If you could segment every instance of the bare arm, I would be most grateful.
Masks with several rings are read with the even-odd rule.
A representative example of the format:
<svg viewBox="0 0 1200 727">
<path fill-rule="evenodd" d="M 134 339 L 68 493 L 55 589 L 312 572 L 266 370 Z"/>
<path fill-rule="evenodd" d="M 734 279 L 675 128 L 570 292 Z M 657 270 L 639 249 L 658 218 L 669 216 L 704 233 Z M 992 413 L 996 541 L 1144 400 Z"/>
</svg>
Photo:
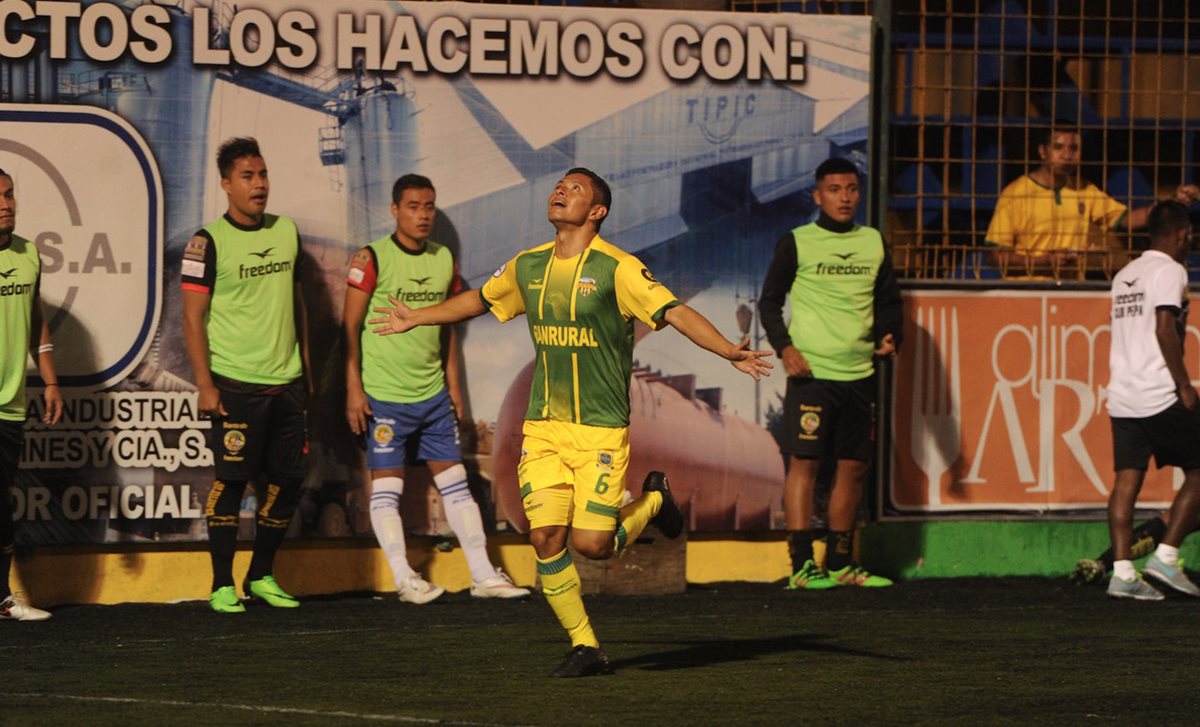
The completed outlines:
<svg viewBox="0 0 1200 727">
<path fill-rule="evenodd" d="M 465 416 L 462 389 L 461 369 L 459 363 L 459 350 L 460 346 L 459 335 L 455 326 L 448 326 L 447 357 L 445 363 L 445 375 L 448 394 L 454 407 L 456 415 L 461 419 Z"/>
<path fill-rule="evenodd" d="M 1123 222 L 1123 228 L 1130 230 L 1136 230 L 1145 227 L 1148 223 L 1149 214 L 1155 205 L 1151 204 L 1128 212 Z M 1189 206 L 1200 200 L 1200 187 L 1194 184 L 1185 184 L 1177 187 L 1172 199 L 1185 205 Z"/>
<path fill-rule="evenodd" d="M 1195 409 L 1197 402 L 1197 393 L 1192 385 L 1184 362 L 1182 342 L 1176 328 L 1177 322 L 1177 315 L 1169 309 L 1157 309 L 1156 314 L 1156 336 L 1161 351 L 1176 388 L 1180 401 L 1189 409 Z"/>
<path fill-rule="evenodd" d="M 223 415 L 227 413 L 220 400 L 220 395 L 213 381 L 209 361 L 209 344 L 204 322 L 211 302 L 210 294 L 184 289 L 183 294 L 183 321 L 185 342 L 198 391 L 198 412 L 203 416 Z"/>
<path fill-rule="evenodd" d="M 739 370 L 759 380 L 761 376 L 769 376 L 769 371 L 774 365 L 762 359 L 772 354 L 768 351 L 756 351 L 748 349 L 748 339 L 736 345 L 724 338 L 706 318 L 687 305 L 678 305 L 668 309 L 664 315 L 665 321 L 684 335 L 695 344 L 728 360 Z"/>
<path fill-rule="evenodd" d="M 33 302 L 31 314 L 30 352 L 35 361 L 42 379 L 46 387 L 43 393 L 45 408 L 42 419 L 43 424 L 56 425 L 61 419 L 63 408 L 63 400 L 54 364 L 49 329 L 45 319 L 40 292 Z"/>
<path fill-rule="evenodd" d="M 415 309 L 409 307 L 389 294 L 388 298 L 393 307 L 376 307 L 373 312 L 383 314 L 367 322 L 374 327 L 374 332 L 383 335 L 402 333 L 420 325 L 443 325 L 452 324 L 478 316 L 487 311 L 479 290 L 467 290 L 434 306 Z"/>
<path fill-rule="evenodd" d="M 360 338 L 370 296 L 364 291 L 353 286 L 347 285 L 343 313 L 343 330 L 347 352 L 346 371 L 346 417 L 351 430 L 360 435 L 366 430 L 368 419 L 372 414 L 362 382 L 361 373 L 362 352 Z"/>
</svg>

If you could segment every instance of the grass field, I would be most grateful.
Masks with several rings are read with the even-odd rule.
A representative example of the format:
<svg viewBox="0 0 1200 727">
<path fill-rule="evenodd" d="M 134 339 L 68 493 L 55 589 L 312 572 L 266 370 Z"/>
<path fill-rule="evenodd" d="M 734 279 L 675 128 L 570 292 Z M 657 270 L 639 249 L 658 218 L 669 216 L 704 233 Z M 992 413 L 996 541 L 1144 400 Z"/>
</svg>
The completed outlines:
<svg viewBox="0 0 1200 727">
<path fill-rule="evenodd" d="M 358 723 L 526 725 L 729 725 L 941 723 L 1196 723 L 1200 705 L 1195 689 L 1200 603 L 1180 597 L 1157 603 L 1114 602 L 1101 589 L 1042 579 L 956 579 L 916 581 L 877 591 L 785 592 L 780 585 L 728 584 L 659 597 L 588 596 L 588 609 L 617 674 L 575 681 L 545 678 L 566 652 L 563 634 L 540 596 L 526 603 L 473 601 L 465 594 L 453 594 L 420 608 L 385 597 L 359 596 L 308 600 L 295 612 L 253 607 L 241 616 L 216 616 L 203 604 L 63 607 L 44 623 L 0 623 L 0 725 L 333 725 Z"/>
</svg>

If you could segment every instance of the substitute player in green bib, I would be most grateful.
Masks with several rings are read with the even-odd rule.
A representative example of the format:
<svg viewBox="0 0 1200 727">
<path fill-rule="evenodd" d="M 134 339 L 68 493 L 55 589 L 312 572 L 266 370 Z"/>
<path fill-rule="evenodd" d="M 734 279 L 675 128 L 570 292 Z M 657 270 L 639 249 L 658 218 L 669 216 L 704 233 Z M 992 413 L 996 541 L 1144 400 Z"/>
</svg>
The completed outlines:
<svg viewBox="0 0 1200 727">
<path fill-rule="evenodd" d="M 791 589 L 817 590 L 840 586 L 883 587 L 892 585 L 890 580 L 870 573 L 852 562 L 852 539 L 864 482 L 874 453 L 876 424 L 875 356 L 894 356 L 902 336 L 901 298 L 895 275 L 879 231 L 853 222 L 860 201 L 859 170 L 848 159 L 832 158 L 817 166 L 814 199 L 821 213 L 816 221 L 788 232 L 779 240 L 759 298 L 759 312 L 770 343 L 778 353 L 788 376 L 784 409 L 785 443 L 780 449 L 790 457 L 784 500 L 793 572 L 788 584 Z M 824 571 L 814 563 L 811 525 L 814 489 L 821 460 L 828 455 L 837 459 L 837 468 L 828 508 L 830 539 Z M 791 299 L 791 321 L 785 325 L 783 311 L 785 299 Z"/>
<path fill-rule="evenodd" d="M 49 330 L 43 314 L 40 292 L 41 262 L 37 248 L 32 242 L 14 234 L 16 222 L 16 201 L 13 178 L 0 168 L 0 324 L 0 471 L 0 620 L 39 621 L 50 618 L 50 613 L 29 605 L 24 598 L 10 591 L 9 579 L 14 551 L 14 522 L 9 487 L 14 487 L 22 448 L 27 409 L 26 390 L 27 360 L 33 355 L 44 386 L 43 424 L 54 425 L 62 418 L 63 402 L 53 361 Z"/>
<path fill-rule="evenodd" d="M 242 495 L 249 480 L 256 480 L 258 507 L 253 555 L 244 587 L 246 594 L 276 607 L 295 608 L 300 603 L 278 585 L 273 576 L 274 557 L 287 531 L 305 473 L 307 388 L 304 375 L 307 360 L 306 323 L 301 293 L 299 233 L 292 219 L 264 213 L 270 191 L 267 169 L 255 139 L 234 137 L 218 149 L 217 164 L 229 204 L 226 214 L 197 233 L 185 247 L 182 271 L 184 334 L 198 391 L 199 415 L 212 418 L 210 445 L 215 457 L 215 479 L 205 505 L 214 578 L 209 606 L 220 614 L 244 612 L 233 582 L 232 567 Z"/>
<path fill-rule="evenodd" d="M 346 419 L 354 433 L 365 436 L 371 480 L 370 517 L 374 531 L 392 571 L 400 600 L 421 605 L 442 596 L 444 589 L 423 579 L 407 562 L 405 537 L 399 507 L 404 484 L 409 444 L 427 464 L 442 499 L 445 516 L 463 549 L 472 577 L 471 595 L 478 598 L 524 598 L 530 591 L 518 587 L 490 562 L 480 510 L 469 489 L 459 447 L 457 415 L 463 411 L 456 331 L 447 328 L 447 355 L 443 366 L 441 327 L 424 327 L 386 338 L 364 331 L 363 324 L 368 307 L 385 305 L 390 294 L 415 307 L 435 305 L 463 288 L 451 250 L 428 239 L 436 216 L 436 194 L 430 179 L 412 173 L 398 178 L 393 186 L 391 210 L 397 224 L 394 232 L 355 253 L 348 275 L 343 318 L 348 351 Z"/>
<path fill-rule="evenodd" d="M 613 203 L 607 182 L 590 170 L 575 167 L 557 183 L 547 202 L 549 220 L 557 232 L 554 241 L 523 251 L 496 271 L 480 291 L 467 291 L 433 307 L 413 308 L 391 295 L 391 306 L 374 309 L 388 315 L 370 320 L 380 334 L 402 333 L 417 326 L 440 325 L 468 319 L 490 310 L 502 323 L 525 314 L 534 344 L 536 363 L 518 472 L 525 512 L 531 524 L 530 538 L 547 601 L 570 637 L 573 649 L 551 676 L 578 677 L 609 673 L 612 669 L 591 627 L 580 592 L 580 578 L 567 547 L 567 537 L 578 552 L 592 559 L 606 559 L 619 552 L 652 522 L 668 537 L 677 537 L 683 529 L 682 516 L 661 473 L 651 473 L 639 498 L 622 507 L 629 453 L 629 392 L 635 319 L 657 330 L 669 324 L 701 347 L 731 361 L 737 369 L 757 379 L 772 367 L 762 358 L 770 354 L 727 341 L 703 316 L 681 303 L 634 257 L 607 242 L 597 234 Z"/>
</svg>

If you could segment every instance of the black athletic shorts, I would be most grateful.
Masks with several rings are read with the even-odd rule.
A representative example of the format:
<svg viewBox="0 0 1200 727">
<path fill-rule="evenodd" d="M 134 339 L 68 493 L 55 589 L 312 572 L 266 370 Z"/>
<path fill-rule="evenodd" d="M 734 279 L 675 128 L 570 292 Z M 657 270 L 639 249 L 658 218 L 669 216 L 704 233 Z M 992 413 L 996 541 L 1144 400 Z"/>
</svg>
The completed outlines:
<svg viewBox="0 0 1200 727">
<path fill-rule="evenodd" d="M 1158 467 L 1175 466 L 1185 470 L 1200 469 L 1200 412 L 1186 409 L 1179 401 L 1161 412 L 1145 418 L 1111 418 L 1115 470 L 1148 470 L 1149 456 L 1153 455 Z"/>
<path fill-rule="evenodd" d="M 248 481 L 264 473 L 270 482 L 277 483 L 286 479 L 302 479 L 306 474 L 306 457 L 308 450 L 306 418 L 306 386 L 302 377 L 286 385 L 270 386 L 250 384 L 214 375 L 214 382 L 219 390 L 222 404 L 228 416 L 214 418 L 209 443 L 214 454 L 216 479 L 224 481 Z"/>
<path fill-rule="evenodd" d="M 864 379 L 846 382 L 794 377 L 788 377 L 785 399 L 785 445 L 781 448 L 784 454 L 789 454 L 802 458 L 819 458 L 832 454 L 835 458 L 868 462 L 874 458 L 876 413 L 876 379 L 871 376 Z"/>
<path fill-rule="evenodd" d="M 0 420 L 0 498 L 8 498 L 7 488 L 15 484 L 23 442 L 24 421 L 18 421 Z"/>
</svg>

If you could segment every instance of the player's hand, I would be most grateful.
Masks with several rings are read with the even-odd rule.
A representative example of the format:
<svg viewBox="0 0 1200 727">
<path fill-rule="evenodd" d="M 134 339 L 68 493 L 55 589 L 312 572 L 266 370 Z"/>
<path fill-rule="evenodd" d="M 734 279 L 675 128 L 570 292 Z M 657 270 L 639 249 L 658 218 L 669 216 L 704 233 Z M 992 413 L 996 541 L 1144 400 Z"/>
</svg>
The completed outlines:
<svg viewBox="0 0 1200 727">
<path fill-rule="evenodd" d="M 63 398 L 59 386 L 46 386 L 43 392 L 43 397 L 45 405 L 45 409 L 42 418 L 42 423 L 48 425 L 52 426 L 58 423 L 61 419 L 63 411 Z"/>
<path fill-rule="evenodd" d="M 1195 184 L 1185 184 L 1178 187 L 1175 194 L 1175 200 L 1189 206 L 1200 200 L 1200 187 Z"/>
<path fill-rule="evenodd" d="M 370 325 L 375 326 L 374 333 L 381 335 L 387 335 L 403 333 L 415 327 L 417 323 L 413 320 L 414 310 L 390 294 L 387 298 L 393 307 L 376 307 L 372 311 L 385 315 L 367 321 Z"/>
<path fill-rule="evenodd" d="M 351 430 L 357 435 L 361 435 L 367 430 L 368 422 L 372 415 L 372 411 L 368 400 L 362 387 L 348 388 L 347 392 L 346 411 L 347 422 Z"/>
<path fill-rule="evenodd" d="M 795 377 L 806 378 L 811 377 L 812 373 L 809 364 L 802 354 L 793 346 L 789 345 L 783 349 L 781 356 L 785 371 L 789 377 Z"/>
<path fill-rule="evenodd" d="M 449 388 L 448 393 L 456 417 L 461 421 L 464 416 L 464 407 L 461 392 L 454 389 L 455 388 Z"/>
<path fill-rule="evenodd" d="M 216 386 L 209 385 L 200 387 L 197 400 L 197 406 L 199 415 L 203 418 L 209 418 L 219 416 L 227 416 L 228 414 L 220 400 L 220 393 Z"/>
<path fill-rule="evenodd" d="M 770 351 L 749 350 L 749 338 L 744 338 L 735 348 L 731 354 L 730 359 L 733 366 L 740 371 L 749 375 L 757 381 L 763 376 L 769 376 L 774 364 L 763 359 L 772 355 Z"/>
<path fill-rule="evenodd" d="M 1198 400 L 1198 396 L 1194 386 L 1187 385 L 1180 388 L 1178 393 L 1181 403 L 1190 411 L 1196 411 Z"/>
<path fill-rule="evenodd" d="M 888 333 L 884 335 L 880 341 L 878 347 L 874 349 L 874 355 L 881 357 L 895 357 L 897 350 L 893 334 Z"/>
</svg>

